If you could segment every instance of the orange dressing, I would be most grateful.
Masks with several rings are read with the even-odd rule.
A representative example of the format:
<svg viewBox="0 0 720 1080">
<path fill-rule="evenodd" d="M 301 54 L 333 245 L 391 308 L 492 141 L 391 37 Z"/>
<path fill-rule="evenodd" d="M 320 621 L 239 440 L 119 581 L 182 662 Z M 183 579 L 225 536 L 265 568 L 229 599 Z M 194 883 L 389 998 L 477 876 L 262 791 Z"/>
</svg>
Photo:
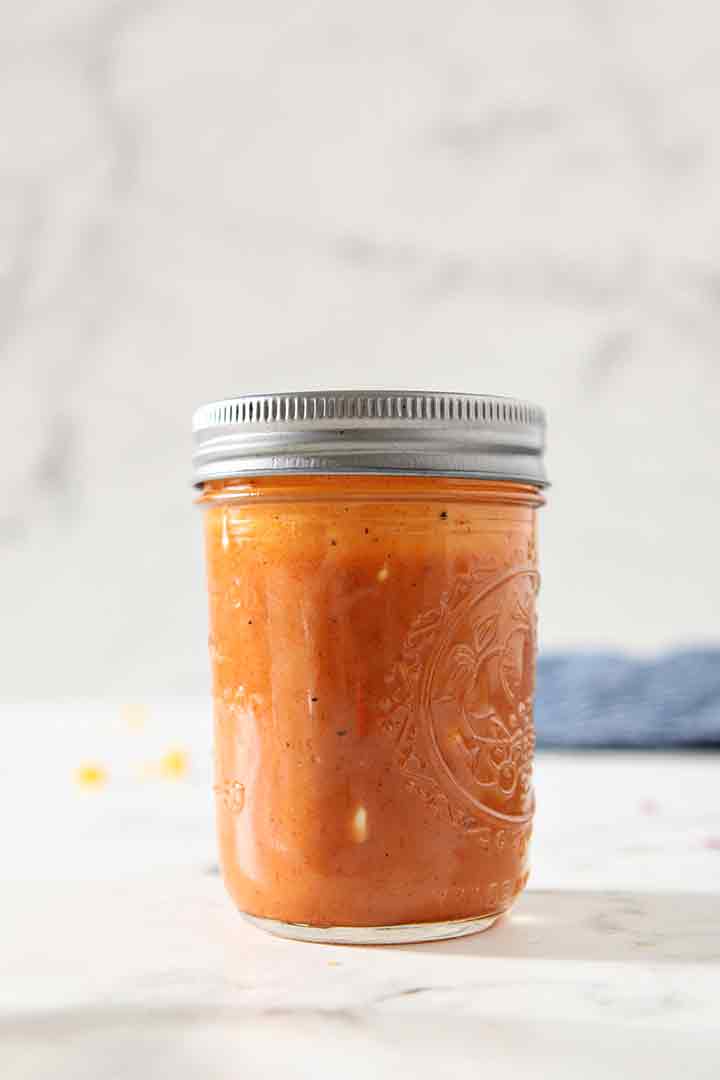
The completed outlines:
<svg viewBox="0 0 720 1080">
<path fill-rule="evenodd" d="M 505 911 L 526 883 L 534 798 L 531 783 L 537 575 L 536 508 L 543 502 L 538 488 L 529 484 L 431 477 L 306 475 L 208 482 L 204 487 L 216 741 L 215 792 L 222 871 L 229 892 L 240 909 L 255 916 L 316 926 L 372 926 L 467 919 Z"/>
</svg>

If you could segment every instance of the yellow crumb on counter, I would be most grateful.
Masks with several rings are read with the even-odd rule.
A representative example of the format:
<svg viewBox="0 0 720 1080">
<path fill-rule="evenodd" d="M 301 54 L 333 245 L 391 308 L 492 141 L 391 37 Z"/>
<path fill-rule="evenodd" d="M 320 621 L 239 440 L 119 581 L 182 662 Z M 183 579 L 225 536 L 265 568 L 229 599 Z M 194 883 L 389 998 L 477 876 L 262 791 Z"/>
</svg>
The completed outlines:
<svg viewBox="0 0 720 1080">
<path fill-rule="evenodd" d="M 176 780 L 184 777 L 189 772 L 189 755 L 182 749 L 171 749 L 164 754 L 159 763 L 159 773 L 163 778 Z"/>
<path fill-rule="evenodd" d="M 186 751 L 180 748 L 174 748 L 167 751 L 161 758 L 140 764 L 136 770 L 136 777 L 142 781 L 157 780 L 168 780 L 175 781 L 184 778 L 190 770 L 190 756 Z"/>
<path fill-rule="evenodd" d="M 148 719 L 149 712 L 148 707 L 142 704 L 134 703 L 128 703 L 121 706 L 120 711 L 120 715 L 122 720 L 130 729 L 137 730 L 143 729 Z"/>
<path fill-rule="evenodd" d="M 105 785 L 108 779 L 108 773 L 104 766 L 96 763 L 84 763 L 76 769 L 74 775 L 75 781 L 81 788 L 89 790 L 97 789 Z"/>
</svg>

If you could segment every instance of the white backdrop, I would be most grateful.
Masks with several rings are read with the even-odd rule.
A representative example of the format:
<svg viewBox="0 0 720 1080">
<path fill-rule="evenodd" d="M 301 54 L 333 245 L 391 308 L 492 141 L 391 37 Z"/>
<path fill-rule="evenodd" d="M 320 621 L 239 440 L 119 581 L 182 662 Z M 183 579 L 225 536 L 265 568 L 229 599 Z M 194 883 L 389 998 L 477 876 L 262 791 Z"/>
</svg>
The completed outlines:
<svg viewBox="0 0 720 1080">
<path fill-rule="evenodd" d="M 142 697 L 203 693 L 208 679 L 200 530 L 189 487 L 189 423 L 192 406 L 217 396 L 288 388 L 419 387 L 528 396 L 549 409 L 551 490 L 543 524 L 543 639 L 545 646 L 617 645 L 643 649 L 716 637 L 720 628 L 718 446 L 720 391 L 720 134 L 720 21 L 715 4 L 520 2 L 291 3 L 287 0 L 48 1 L 6 7 L 0 39 L 0 345 L 4 495 L 0 508 L 0 697 Z"/>
</svg>

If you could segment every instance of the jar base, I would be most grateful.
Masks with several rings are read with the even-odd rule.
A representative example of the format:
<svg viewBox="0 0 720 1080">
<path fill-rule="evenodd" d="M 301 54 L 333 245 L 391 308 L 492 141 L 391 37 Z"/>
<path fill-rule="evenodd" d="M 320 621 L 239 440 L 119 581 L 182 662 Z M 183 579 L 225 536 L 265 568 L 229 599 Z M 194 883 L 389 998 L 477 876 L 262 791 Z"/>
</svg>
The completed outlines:
<svg viewBox="0 0 720 1080">
<path fill-rule="evenodd" d="M 343 926 L 321 927 L 298 923 L 291 923 L 255 916 L 242 912 L 243 918 L 253 925 L 274 935 L 300 941 L 329 944 L 372 945 L 420 943 L 457 938 L 487 930 L 502 916 L 502 912 L 484 916 L 441 922 L 431 922 L 377 926 Z"/>
</svg>

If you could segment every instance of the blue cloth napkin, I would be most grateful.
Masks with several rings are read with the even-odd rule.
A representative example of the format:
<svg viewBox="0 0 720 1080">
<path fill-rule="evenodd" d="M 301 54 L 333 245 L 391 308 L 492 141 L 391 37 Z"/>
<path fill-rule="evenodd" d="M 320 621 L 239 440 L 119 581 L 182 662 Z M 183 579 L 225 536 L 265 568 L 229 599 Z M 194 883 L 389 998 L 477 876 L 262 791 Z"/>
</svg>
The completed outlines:
<svg viewBox="0 0 720 1080">
<path fill-rule="evenodd" d="M 535 716 L 538 745 L 549 747 L 701 747 L 720 746 L 720 648 L 675 650 L 649 659 L 634 658 L 616 652 L 548 654 L 539 659 Z"/>
</svg>

